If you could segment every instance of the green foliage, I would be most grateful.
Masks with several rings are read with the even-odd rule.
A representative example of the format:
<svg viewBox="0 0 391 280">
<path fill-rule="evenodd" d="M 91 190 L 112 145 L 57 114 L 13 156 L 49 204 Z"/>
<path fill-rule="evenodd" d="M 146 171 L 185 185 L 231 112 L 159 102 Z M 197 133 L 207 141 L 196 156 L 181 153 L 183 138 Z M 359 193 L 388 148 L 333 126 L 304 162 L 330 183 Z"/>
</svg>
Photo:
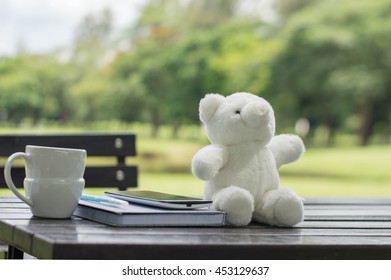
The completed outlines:
<svg viewBox="0 0 391 280">
<path fill-rule="evenodd" d="M 210 67 L 221 79 L 219 80 L 220 84 L 216 88 L 217 90 L 227 94 L 234 92 L 243 91 L 251 92 L 255 94 L 262 94 L 267 85 L 271 74 L 270 69 L 272 61 L 279 53 L 281 49 L 281 43 L 278 39 L 262 34 L 262 32 L 267 34 L 269 27 L 254 19 L 247 19 L 234 22 L 217 31 L 222 38 L 220 44 L 220 49 L 210 60 Z"/>
<path fill-rule="evenodd" d="M 137 79 L 144 88 L 145 96 L 145 104 L 148 116 L 154 128 L 155 136 L 160 125 L 167 122 L 172 123 L 175 131 L 182 123 L 198 122 L 197 108 L 199 100 L 206 92 L 210 91 L 211 86 L 215 83 L 216 73 L 210 66 L 210 60 L 217 54 L 220 49 L 224 36 L 216 31 L 207 32 L 203 29 L 209 25 L 217 24 L 225 20 L 221 18 L 214 18 L 215 22 L 212 24 L 211 18 L 203 17 L 203 22 L 198 25 L 193 22 L 187 26 L 183 26 L 181 21 L 185 15 L 191 18 L 194 14 L 200 13 L 203 8 L 211 6 L 212 10 L 216 11 L 216 7 L 208 1 L 191 2 L 187 7 L 178 1 L 154 1 L 145 7 L 144 12 L 132 31 L 135 47 L 128 52 L 117 57 L 113 64 L 113 75 L 128 80 Z M 229 8 L 225 13 L 231 14 Z"/>
<path fill-rule="evenodd" d="M 0 111 L 7 112 L 8 117 L 18 123 L 24 119 L 28 118 L 35 122 L 43 118 L 56 119 L 66 119 L 70 110 L 70 103 L 66 95 L 65 91 L 68 81 L 62 77 L 58 77 L 58 73 L 62 71 L 62 65 L 55 60 L 49 57 L 45 57 L 24 55 L 17 56 L 19 57 L 4 59 L 0 66 L 0 97 Z"/>
<path fill-rule="evenodd" d="M 143 8 L 137 21 L 118 37 L 113 36 L 113 16 L 109 10 L 85 17 L 76 29 L 73 47 L 64 52 L 41 55 L 21 53 L 14 57 L 0 59 L 0 120 L 18 124 L 27 120 L 33 124 L 43 120 L 79 123 L 112 120 L 131 122 L 139 121 L 151 123 L 153 136 L 157 136 L 163 123 L 171 125 L 175 136 L 183 124 L 198 124 L 198 102 L 208 92 L 218 92 L 225 95 L 239 91 L 248 91 L 268 98 L 276 111 L 279 131 L 291 131 L 299 118 L 307 118 L 312 126 L 306 140 L 310 142 L 322 130 L 328 131 L 328 145 L 333 143 L 337 132 L 348 131 L 356 134 L 362 146 L 368 144 L 375 133 L 389 142 L 391 115 L 391 2 L 387 0 L 325 0 L 321 1 L 297 0 L 277 0 L 275 5 L 280 21 L 272 23 L 262 22 L 256 12 L 258 1 L 210 0 L 160 0 L 148 2 Z"/>
<path fill-rule="evenodd" d="M 344 127 L 347 117 L 353 115 L 359 115 L 361 124 L 360 132 L 361 144 L 367 144 L 374 125 L 388 118 L 391 111 L 390 102 L 390 61 L 391 53 L 387 45 L 391 44 L 391 22 L 390 17 L 391 3 L 385 0 L 381 1 L 372 1 L 364 0 L 356 1 L 344 0 L 342 1 L 320 1 L 304 7 L 300 11 L 289 17 L 281 31 L 281 37 L 285 42 L 285 48 L 273 64 L 272 79 L 269 90 L 277 93 L 278 99 L 284 106 L 280 107 L 281 111 L 286 112 L 290 104 L 282 103 L 286 96 L 293 95 L 298 101 L 292 105 L 297 108 L 288 110 L 290 118 L 304 117 L 308 118 L 314 128 L 324 125 L 331 131 L 330 136 L 334 135 L 335 130 Z M 383 114 L 378 114 L 377 107 L 383 107 Z"/>
</svg>

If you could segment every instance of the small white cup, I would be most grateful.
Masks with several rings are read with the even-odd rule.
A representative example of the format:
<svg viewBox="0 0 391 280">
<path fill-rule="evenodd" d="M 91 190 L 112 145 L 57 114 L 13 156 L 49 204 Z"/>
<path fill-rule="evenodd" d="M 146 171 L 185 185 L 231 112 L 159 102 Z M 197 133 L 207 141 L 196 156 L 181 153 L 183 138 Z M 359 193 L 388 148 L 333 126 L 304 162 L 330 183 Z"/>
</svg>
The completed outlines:
<svg viewBox="0 0 391 280">
<path fill-rule="evenodd" d="M 5 180 L 8 186 L 16 196 L 29 205 L 33 215 L 40 217 L 51 218 L 67 218 L 71 217 L 77 205 L 85 185 L 84 175 L 85 167 L 85 162 L 87 154 L 85 150 L 37 146 L 27 145 L 24 153 L 20 152 L 12 154 L 8 159 L 5 165 L 4 172 Z M 14 184 L 11 175 L 11 169 L 13 161 L 19 158 L 25 159 L 25 166 L 26 176 L 24 180 L 24 187 L 26 196 L 20 193 Z"/>
</svg>

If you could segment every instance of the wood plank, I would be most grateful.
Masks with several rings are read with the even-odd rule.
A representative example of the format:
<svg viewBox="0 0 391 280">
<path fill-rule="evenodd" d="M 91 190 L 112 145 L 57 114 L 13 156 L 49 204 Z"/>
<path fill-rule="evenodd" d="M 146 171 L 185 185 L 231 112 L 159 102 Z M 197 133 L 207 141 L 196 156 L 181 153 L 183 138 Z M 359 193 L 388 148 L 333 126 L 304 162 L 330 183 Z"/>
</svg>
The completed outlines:
<svg viewBox="0 0 391 280">
<path fill-rule="evenodd" d="M 113 234 L 124 232 L 128 233 L 139 232 L 145 232 L 150 231 L 154 233 L 169 231 L 188 232 L 188 231 L 206 234 L 228 234 L 226 233 L 249 235 L 258 233 L 263 234 L 268 232 L 280 234 L 282 232 L 289 234 L 292 232 L 300 232 L 304 228 L 315 228 L 325 224 L 331 228 L 367 228 L 371 229 L 376 228 L 385 229 L 390 228 L 391 224 L 390 222 L 325 222 L 302 222 L 298 227 L 292 228 L 284 228 L 265 226 L 266 225 L 252 224 L 251 226 L 242 228 L 223 227 L 211 228 L 154 228 L 122 228 L 108 227 L 104 225 L 90 221 L 73 219 L 69 220 L 66 219 L 62 220 L 38 219 L 40 218 L 19 220 L 20 216 L 18 215 L 14 215 L 12 220 L 8 220 L 9 223 L 19 225 L 28 226 L 39 232 L 41 227 L 41 231 L 52 231 L 59 231 L 60 233 L 66 231 L 68 226 L 71 230 L 92 233 L 99 228 L 108 233 Z"/>
<path fill-rule="evenodd" d="M 116 228 L 74 217 L 70 219 L 59 220 L 43 219 L 32 217 L 27 208 L 20 208 L 21 202 L 9 203 L 0 203 L 0 237 L 40 258 L 93 259 L 196 259 L 215 258 L 282 259 L 391 259 L 391 224 L 389 206 L 382 203 L 366 204 L 362 206 L 354 204 L 343 205 L 338 204 L 306 206 L 305 221 L 292 228 L 273 227 L 254 223 L 246 227 L 217 227 L 213 228 L 191 227 L 182 228 L 170 227 L 153 228 L 149 227 L 139 228 Z"/>
<path fill-rule="evenodd" d="M 331 216 L 327 215 L 321 216 L 314 216 L 306 215 L 305 218 L 306 221 L 391 221 L 391 217 L 389 216 L 375 216 L 377 215 L 372 216 L 366 215 L 368 216 L 357 216 L 347 215 Z"/>
<path fill-rule="evenodd" d="M 41 237 L 37 235 L 33 243 L 32 252 L 40 258 L 64 258 L 77 259 L 81 258 L 94 259 L 177 259 L 194 259 L 198 258 L 205 259 L 235 259 L 239 258 L 254 259 L 360 259 L 386 259 L 391 258 L 391 237 L 338 237 L 332 236 L 327 238 L 308 236 L 260 236 L 254 241 L 243 240 L 228 243 L 217 236 L 212 236 L 205 240 L 200 239 L 195 235 L 185 240 L 178 240 L 177 236 L 170 235 L 156 237 L 155 241 L 143 235 L 132 236 L 132 241 L 131 245 L 123 235 L 113 236 L 109 243 L 106 238 L 99 239 L 95 237 L 92 241 L 89 235 L 79 235 L 73 237 L 68 235 L 61 237 L 57 235 Z"/>
<path fill-rule="evenodd" d="M 375 207 L 375 209 L 382 209 L 382 207 L 387 208 L 391 208 L 391 198 L 387 197 L 309 197 L 305 198 L 304 205 L 305 209 L 346 209 L 360 209 L 368 207 Z M 2 195 L 0 198 L 0 203 L 11 202 L 23 202 L 14 195 Z"/>
<path fill-rule="evenodd" d="M 338 204 L 334 205 L 331 204 L 327 205 L 305 205 L 304 209 L 306 210 L 304 211 L 317 210 L 361 210 L 365 209 L 374 210 L 389 210 L 391 213 L 391 203 L 390 205 L 382 204 L 373 204 L 357 205 L 359 204 L 349 205 Z"/>
<path fill-rule="evenodd" d="M 91 226 L 94 227 L 108 227 L 105 225 L 101 224 L 91 221 L 82 219 L 77 217 L 73 217 L 70 219 L 47 219 L 31 217 L 27 219 L 4 219 L 0 220 L 2 222 L 10 227 L 21 226 L 31 226 L 44 227 L 42 228 L 49 227 L 56 227 L 60 228 L 69 226 L 70 227 L 74 227 L 78 226 L 87 227 Z M 112 228 L 111 226 L 107 228 Z"/>
<path fill-rule="evenodd" d="M 273 231 L 278 233 L 283 232 L 289 232 L 293 230 L 304 229 L 321 229 L 326 228 L 326 230 L 339 229 L 366 229 L 370 230 L 377 229 L 391 229 L 391 222 L 343 222 L 339 221 L 327 222 L 302 222 L 297 228 L 285 228 L 271 227 L 260 225 L 253 225 L 249 227 L 241 228 L 232 228 L 228 227 L 218 228 L 179 228 L 150 228 L 146 227 L 140 228 L 122 228 L 108 227 L 104 225 L 90 221 L 82 220 L 72 220 L 70 221 L 62 220 L 55 223 L 50 220 L 36 219 L 34 220 L 12 220 L 6 221 L 16 226 L 19 225 L 33 227 L 38 231 L 40 226 L 44 232 L 46 230 L 55 232 L 59 231 L 64 232 L 75 230 L 82 233 L 93 233 L 93 231 L 101 233 L 115 234 L 123 232 L 130 234 L 137 232 L 141 232 L 146 233 L 151 232 L 155 234 L 170 232 L 174 230 L 181 232 L 197 232 L 197 234 L 222 234 L 243 235 L 254 234 L 254 232 L 258 232 L 262 234 L 267 231 Z"/>
<path fill-rule="evenodd" d="M 312 246 L 329 244 L 330 245 L 387 245 L 391 248 L 391 235 L 383 236 L 361 235 L 352 236 L 346 235 L 342 236 L 328 235 L 326 239 L 323 235 L 273 235 L 261 234 L 245 236 L 233 235 L 214 235 L 184 234 L 171 232 L 167 234 L 146 234 L 142 232 L 137 234 L 133 233 L 130 237 L 127 233 L 111 235 L 108 239 L 109 235 L 82 233 L 72 235 L 55 232 L 42 234 L 36 233 L 37 237 L 49 240 L 53 243 L 67 243 L 82 247 L 85 244 L 122 244 L 125 246 L 131 246 L 134 244 L 148 244 L 152 246 L 155 244 L 162 244 L 174 246 L 191 244 L 194 245 L 208 244 L 215 245 L 225 245 L 229 246 L 237 244 L 248 245 L 250 250 L 251 246 L 268 245 L 286 245 L 299 244 L 305 246 L 312 245 Z M 29 231 L 19 231 L 25 234 Z M 232 238 L 236 236 L 241 238 Z"/>
<path fill-rule="evenodd" d="M 0 203 L 13 203 L 18 202 L 22 203 L 22 201 L 14 195 L 2 195 L 4 196 L 0 196 Z"/>
<path fill-rule="evenodd" d="M 84 177 L 86 182 L 85 187 L 104 188 L 112 187 L 116 187 L 120 189 L 125 189 L 128 187 L 134 187 L 138 185 L 138 170 L 137 166 L 86 166 Z M 12 168 L 13 178 L 14 184 L 18 187 L 22 188 L 25 175 L 25 168 L 16 166 Z M 0 177 L 0 187 L 7 188 L 6 182 L 4 177 Z M 4 168 L 0 166 L 0 174 L 4 173 Z M 118 172 L 121 172 L 121 176 L 117 176 Z"/>
<path fill-rule="evenodd" d="M 31 212 L 13 213 L 12 214 L 12 215 L 5 213 L 0 212 L 0 220 L 13 220 L 22 219 L 24 220 L 34 218 Z"/>
<path fill-rule="evenodd" d="M 131 248 L 118 244 L 102 244 L 95 246 L 94 244 L 86 245 L 82 248 L 77 248 L 63 244 L 56 244 L 52 245 L 45 242 L 41 243 L 38 239 L 33 248 L 33 253 L 40 258 L 69 259 L 114 259 L 118 260 L 122 259 L 127 260 L 135 259 L 139 260 L 148 259 L 160 260 L 169 259 L 187 259 L 191 260 L 196 259 L 237 259 L 242 257 L 246 259 L 268 260 L 281 259 L 287 260 L 292 259 L 308 260 L 321 259 L 329 260 L 332 259 L 362 259 L 366 260 L 375 259 L 391 259 L 390 248 L 366 246 L 339 246 L 329 245 L 313 247 L 309 246 L 305 247 L 293 245 L 287 246 L 271 245 L 252 247 L 250 251 L 247 245 L 219 246 L 204 244 L 193 246 L 189 245 L 175 246 L 168 247 L 163 245 L 151 246 L 143 244 L 135 245 Z M 110 254 L 116 251 L 115 258 Z"/>
<path fill-rule="evenodd" d="M 13 237 L 12 242 L 13 246 L 26 253 L 30 254 L 33 251 L 31 251 L 33 239 L 35 234 L 34 232 L 30 230 L 25 228 L 23 231 L 17 230 L 17 227 L 14 227 L 13 233 Z"/>
<path fill-rule="evenodd" d="M 391 211 L 388 209 L 377 209 L 366 208 L 362 209 L 358 209 L 346 210 L 339 209 L 341 210 L 327 209 L 311 209 L 305 210 L 305 215 L 314 216 L 391 216 Z"/>
<path fill-rule="evenodd" d="M 110 239 L 112 235 L 130 235 L 163 236 L 170 235 L 181 236 L 185 238 L 188 236 L 197 236 L 201 238 L 212 236 L 228 236 L 240 239 L 244 234 L 246 237 L 263 236 L 289 235 L 294 236 L 383 236 L 381 237 L 391 236 L 391 228 L 376 229 L 360 228 L 355 229 L 349 228 L 280 228 L 276 227 L 258 228 L 249 229 L 245 228 L 236 229 L 230 228 L 142 228 L 113 228 L 102 226 L 86 226 L 80 225 L 76 227 L 67 225 L 63 226 L 23 225 L 19 225 L 14 228 L 20 231 L 31 231 L 36 234 L 47 235 L 45 234 L 72 235 L 85 234 L 90 235 L 92 239 L 96 236 Z"/>
<path fill-rule="evenodd" d="M 7 244 L 11 244 L 13 241 L 13 230 L 14 226 L 2 220 L 0 220 L 0 241 L 6 242 Z"/>
<path fill-rule="evenodd" d="M 86 187 L 102 188 L 115 187 L 121 189 L 125 189 L 128 187 L 136 187 L 138 184 L 138 170 L 137 166 L 132 166 L 110 167 L 101 167 L 93 166 L 91 167 L 86 167 L 84 176 L 86 183 Z M 121 172 L 121 176 L 117 176 L 118 172 Z"/>
<path fill-rule="evenodd" d="M 386 221 L 391 219 L 391 211 L 387 209 L 368 209 L 362 208 L 364 209 L 338 210 L 331 210 L 326 209 L 314 210 L 315 209 L 309 210 L 304 210 L 304 220 L 352 220 L 350 219 L 357 220 L 382 220 Z"/>
<path fill-rule="evenodd" d="M 337 221 L 339 220 L 331 221 L 314 221 L 308 220 L 299 224 L 297 227 L 304 228 L 338 228 L 357 229 L 355 228 L 362 229 L 387 229 L 391 228 L 391 222 L 389 221 L 359 221 L 361 220 L 355 221 Z"/>
<path fill-rule="evenodd" d="M 305 246 L 315 246 L 327 244 L 342 246 L 347 246 L 350 244 L 360 244 L 364 246 L 380 244 L 389 244 L 391 231 L 389 230 L 375 232 L 370 230 L 351 231 L 341 230 L 312 230 L 272 228 L 263 228 L 257 231 L 255 227 L 249 228 L 196 228 L 180 229 L 176 228 L 132 229 L 115 229 L 101 226 L 98 231 L 96 227 L 84 227 L 82 225 L 76 228 L 66 227 L 52 227 L 45 231 L 43 227 L 39 228 L 34 227 L 35 236 L 41 238 L 40 244 L 46 240 L 46 249 L 48 246 L 55 251 L 57 244 L 69 243 L 73 250 L 80 251 L 87 246 L 98 245 L 100 249 L 102 244 L 123 244 L 123 246 L 128 246 L 132 243 L 132 248 L 144 243 L 149 244 L 157 244 L 160 246 L 186 246 L 186 244 L 192 244 L 196 246 L 208 244 L 211 246 L 222 246 L 223 243 L 227 246 L 241 246 L 245 244 L 253 246 L 265 246 L 270 245 L 277 246 L 281 244 L 289 246 L 289 244 L 299 243 Z M 41 229 L 44 233 L 40 233 Z M 350 239 L 353 235 L 354 239 Z M 104 254 L 105 258 L 109 258 Z M 31 250 L 38 250 L 37 248 Z"/>
<path fill-rule="evenodd" d="M 304 204 L 307 205 L 314 205 L 312 204 L 319 205 L 377 205 L 381 204 L 390 205 L 391 203 L 391 197 L 305 197 L 304 200 Z"/>
<path fill-rule="evenodd" d="M 31 252 L 31 247 L 33 240 L 33 238 L 36 233 L 30 226 L 39 224 L 43 230 L 49 226 L 62 230 L 64 229 L 63 225 L 70 227 L 76 228 L 77 225 L 81 223 L 85 226 L 92 225 L 90 226 L 96 227 L 96 223 L 90 221 L 86 221 L 79 218 L 67 219 L 53 220 L 55 219 L 43 219 L 32 217 L 31 213 L 29 218 L 23 217 L 22 218 L 17 215 L 13 215 L 11 219 L 6 220 L 0 219 L 0 240 L 12 245 L 30 254 Z"/>
<path fill-rule="evenodd" d="M 26 204 L 22 203 L 14 204 L 16 203 L 10 204 L 12 203 L 0 203 L 0 209 L 29 209 Z M 4 210 L 0 210 L 0 212 L 2 211 Z"/>
<path fill-rule="evenodd" d="M 27 214 L 31 214 L 31 210 L 29 208 L 21 207 L 14 207 L 10 208 L 4 207 L 0 207 L 1 210 L 0 215 L 6 216 L 5 215 L 6 213 L 8 217 L 8 214 L 12 215 L 13 214 L 22 214 L 20 213 Z"/>
<path fill-rule="evenodd" d="M 74 133 L 70 134 L 16 134 L 0 135 L 2 146 L 0 150 L 0 156 L 7 157 L 16 152 L 21 152 L 25 151 L 25 146 L 30 145 L 48 146 L 83 149 L 87 151 L 88 157 L 115 157 L 117 162 L 116 166 L 91 166 L 87 165 L 84 177 L 86 181 L 86 188 L 91 187 L 105 188 L 112 187 L 116 187 L 121 190 L 125 190 L 130 187 L 136 187 L 138 183 L 137 177 L 138 173 L 137 166 L 127 166 L 125 160 L 127 156 L 136 156 L 136 135 L 132 133 Z M 12 175 L 15 185 L 21 188 L 23 187 L 23 181 L 25 177 L 25 170 L 24 166 L 16 166 L 12 168 Z M 7 188 L 4 177 L 0 175 L 0 188 Z M 0 173 L 4 173 L 4 167 L 0 166 Z"/>
<path fill-rule="evenodd" d="M 136 135 L 132 133 L 84 133 L 54 134 L 9 134 L 0 136 L 2 145 L 0 152 L 0 156 L 8 157 L 15 152 L 23 152 L 28 145 L 51 146 L 69 148 L 86 149 L 88 156 L 136 156 L 136 148 L 135 143 Z"/>
</svg>

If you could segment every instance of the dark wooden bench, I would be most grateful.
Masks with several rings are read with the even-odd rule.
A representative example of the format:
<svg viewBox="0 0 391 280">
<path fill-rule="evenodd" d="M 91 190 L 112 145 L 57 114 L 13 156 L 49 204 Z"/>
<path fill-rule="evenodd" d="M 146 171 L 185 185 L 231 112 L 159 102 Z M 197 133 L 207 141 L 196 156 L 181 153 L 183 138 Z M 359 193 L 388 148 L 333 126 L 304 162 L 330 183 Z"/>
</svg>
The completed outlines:
<svg viewBox="0 0 391 280">
<path fill-rule="evenodd" d="M 127 165 L 126 158 L 136 156 L 136 135 L 131 133 L 83 133 L 81 134 L 14 134 L 0 135 L 0 154 L 1 162 L 5 162 L 10 155 L 16 152 L 24 152 L 26 145 L 48 146 L 70 148 L 85 149 L 87 152 L 87 164 L 84 176 L 86 182 L 85 188 L 110 188 L 114 187 L 125 191 L 128 187 L 137 187 L 138 171 L 136 165 Z M 17 187 L 22 187 L 25 176 L 25 170 L 24 166 L 13 166 L 12 171 L 13 180 Z M 1 163 L 0 170 L 1 174 L 0 179 L 0 188 L 7 188 L 4 177 L 4 167 Z M 8 253 L 6 249 L 8 247 L 0 242 L 0 258 Z"/>
<path fill-rule="evenodd" d="M 13 153 L 18 152 L 25 152 L 25 145 L 33 145 L 85 149 L 87 152 L 87 164 L 84 177 L 85 179 L 87 188 L 103 188 L 114 187 L 124 191 L 129 187 L 133 187 L 137 186 L 137 175 L 138 173 L 136 165 L 126 165 L 126 158 L 131 157 L 136 155 L 135 135 L 130 133 L 115 133 L 111 134 L 107 133 L 84 133 L 82 134 L 24 134 L 0 135 L 0 157 L 7 158 Z M 16 166 L 12 168 L 12 177 L 16 185 L 22 187 L 25 174 L 24 166 Z M 115 163 L 107 165 L 106 160 L 97 160 L 97 164 L 90 160 L 94 157 L 101 158 L 116 158 Z M 0 176 L 0 188 L 7 188 L 5 181 L 4 176 Z M 0 171 L 2 175 L 4 171 L 4 166 L 0 166 Z M 103 165 L 97 165 L 100 161 Z M 90 162 L 94 164 L 88 164 Z"/>
</svg>

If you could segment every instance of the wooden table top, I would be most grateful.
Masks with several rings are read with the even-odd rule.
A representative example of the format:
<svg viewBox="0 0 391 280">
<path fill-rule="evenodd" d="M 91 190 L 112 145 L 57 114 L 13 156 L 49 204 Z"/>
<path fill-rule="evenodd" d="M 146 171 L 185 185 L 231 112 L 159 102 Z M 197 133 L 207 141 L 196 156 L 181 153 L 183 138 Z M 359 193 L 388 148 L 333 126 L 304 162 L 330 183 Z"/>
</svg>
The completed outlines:
<svg viewBox="0 0 391 280">
<path fill-rule="evenodd" d="M 305 202 L 305 221 L 292 228 L 273 227 L 254 223 L 246 227 L 144 227 L 115 228 L 76 217 L 62 220 L 46 219 L 33 217 L 28 207 L 14 196 L 0 196 L 0 240 L 37 258 L 52 259 L 391 259 L 391 198 L 307 198 Z"/>
</svg>

